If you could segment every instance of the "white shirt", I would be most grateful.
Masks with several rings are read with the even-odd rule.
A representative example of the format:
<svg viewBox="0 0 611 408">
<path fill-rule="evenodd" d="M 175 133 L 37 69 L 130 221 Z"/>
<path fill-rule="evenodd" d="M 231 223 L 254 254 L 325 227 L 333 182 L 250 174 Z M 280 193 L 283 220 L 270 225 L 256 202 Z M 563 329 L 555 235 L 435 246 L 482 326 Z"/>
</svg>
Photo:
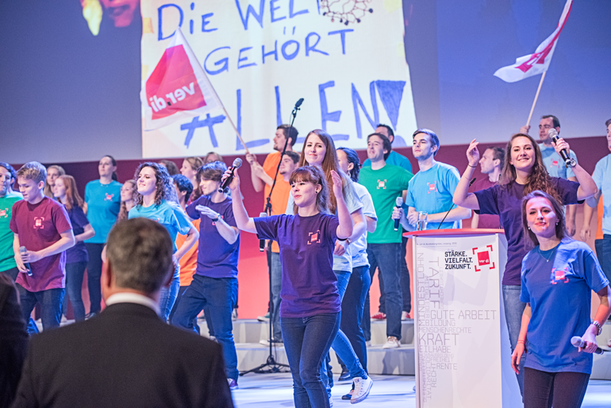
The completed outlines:
<svg viewBox="0 0 611 408">
<path fill-rule="evenodd" d="M 142 305 L 148 307 L 154 311 L 158 316 L 160 313 L 160 308 L 157 302 L 150 298 L 143 295 L 138 294 L 129 292 L 122 292 L 111 295 L 105 302 L 108 307 L 113 304 L 124 303 L 133 303 Z"/>
</svg>

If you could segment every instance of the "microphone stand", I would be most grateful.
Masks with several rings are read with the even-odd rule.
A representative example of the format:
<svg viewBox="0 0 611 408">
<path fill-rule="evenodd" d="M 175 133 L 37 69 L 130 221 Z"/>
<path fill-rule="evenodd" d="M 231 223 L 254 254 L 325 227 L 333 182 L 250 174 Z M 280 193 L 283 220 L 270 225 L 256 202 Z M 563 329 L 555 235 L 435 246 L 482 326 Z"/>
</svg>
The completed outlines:
<svg viewBox="0 0 611 408">
<path fill-rule="evenodd" d="M 253 372 L 259 374 L 290 372 L 289 365 L 277 362 L 274 356 L 273 349 L 273 315 L 274 311 L 272 287 L 272 279 L 271 270 L 270 268 L 269 279 L 269 294 L 270 318 L 268 323 L 269 327 L 269 353 L 266 362 L 252 369 L 239 373 L 240 376 Z M 288 146 L 289 138 L 286 134 L 285 142 L 270 190 L 269 194 L 266 198 L 266 203 L 264 211 L 270 216 L 272 211 L 271 198 L 276 182 L 283 157 Z M 288 131 L 292 128 L 297 115 L 297 111 L 301 109 L 296 105 L 291 114 L 292 117 Z"/>
</svg>

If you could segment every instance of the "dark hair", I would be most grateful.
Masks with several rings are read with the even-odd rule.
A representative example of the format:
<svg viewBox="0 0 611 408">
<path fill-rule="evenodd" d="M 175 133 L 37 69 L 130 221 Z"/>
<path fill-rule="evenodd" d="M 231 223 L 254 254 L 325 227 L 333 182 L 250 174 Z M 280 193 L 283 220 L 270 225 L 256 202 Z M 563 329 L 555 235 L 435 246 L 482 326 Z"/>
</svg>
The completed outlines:
<svg viewBox="0 0 611 408">
<path fill-rule="evenodd" d="M 205 180 L 210 180 L 220 182 L 223 175 L 227 170 L 227 167 L 224 162 L 215 161 L 204 165 L 199 169 L 197 173 L 197 177 L 198 181 Z"/>
<path fill-rule="evenodd" d="M 113 273 L 116 285 L 121 288 L 132 289 L 147 294 L 152 294 L 158 291 L 167 281 L 173 270 L 173 244 L 167 229 L 160 224 L 147 218 L 138 217 L 115 224 L 108 236 L 107 247 L 107 256 L 109 265 Z"/>
<path fill-rule="evenodd" d="M 296 143 L 298 135 L 298 132 L 296 128 L 286 124 L 282 124 L 277 127 L 277 129 L 282 129 L 284 134 L 285 138 L 289 139 L 289 144 L 292 146 Z"/>
<path fill-rule="evenodd" d="M 435 132 L 429 129 L 423 128 L 418 128 L 413 134 L 413 139 L 414 139 L 416 135 L 421 133 L 429 135 L 431 143 L 437 147 L 436 151 L 433 154 L 433 156 L 436 156 L 440 148 L 440 144 L 439 139 Z"/>
<path fill-rule="evenodd" d="M 610 124 L 611 126 L 611 119 L 609 119 L 605 122 L 605 126 L 608 127 Z"/>
<path fill-rule="evenodd" d="M 394 137 L 395 135 L 393 130 L 390 126 L 385 124 L 380 123 L 375 127 L 383 127 L 388 131 L 389 135 L 393 137 L 393 141 L 394 141 Z"/>
<path fill-rule="evenodd" d="M 551 195 L 539 190 L 534 190 L 522 198 L 522 224 L 525 235 L 529 237 L 531 241 L 536 247 L 539 243 L 537 236 L 529 229 L 526 210 L 527 203 L 532 199 L 539 197 L 547 199 L 550 203 L 558 219 L 558 221 L 555 227 L 555 233 L 557 238 L 561 240 L 568 235 L 566 228 L 564 210 L 561 204 Z"/>
<path fill-rule="evenodd" d="M 135 172 L 134 179 L 138 181 L 139 174 L 143 168 L 148 167 L 154 169 L 156 180 L 155 205 L 160 205 L 163 200 L 174 202 L 177 202 L 177 199 L 172 179 L 169 175 L 165 167 L 153 162 L 144 162 L 138 166 Z M 134 204 L 139 207 L 142 206 L 143 196 L 137 191 L 134 200 Z"/>
<path fill-rule="evenodd" d="M 112 164 L 115 168 L 117 166 L 117 162 L 113 156 L 109 155 L 105 155 L 101 158 L 107 157 L 110 158 Z M 118 177 L 117 176 L 116 171 L 113 171 L 112 176 L 112 180 L 117 181 L 118 181 Z"/>
<path fill-rule="evenodd" d="M 160 160 L 159 163 L 165 166 L 170 176 L 174 176 L 175 175 L 180 174 L 178 167 L 173 161 L 169 160 Z"/>
<path fill-rule="evenodd" d="M 540 119 L 546 119 L 551 118 L 553 123 L 553 127 L 555 128 L 557 127 L 561 127 L 560 124 L 559 120 L 556 116 L 552 115 L 545 115 Z"/>
<path fill-rule="evenodd" d="M 349 170 L 348 174 L 352 181 L 358 182 L 359 178 L 360 169 L 361 167 L 359 158 L 357 153 L 353 149 L 346 147 L 340 147 L 336 150 L 342 150 L 346 155 L 348 162 L 349 163 L 353 164 L 353 169 Z"/>
<path fill-rule="evenodd" d="M 310 182 L 316 185 L 320 185 L 321 189 L 318 193 L 316 199 L 316 206 L 320 213 L 328 213 L 329 211 L 327 204 L 329 201 L 329 189 L 328 189 L 325 176 L 319 168 L 315 166 L 302 166 L 297 169 L 291 174 L 289 182 L 291 186 L 296 182 Z M 298 208 L 296 204 L 294 204 L 293 211 L 296 216 L 298 212 Z"/>
<path fill-rule="evenodd" d="M 193 185 L 189 179 L 185 175 L 177 174 L 172 176 L 174 182 L 179 192 L 186 192 L 185 198 L 185 202 L 189 202 L 188 201 L 193 191 Z"/>
<path fill-rule="evenodd" d="M 500 160 L 500 162 L 499 166 L 501 170 L 504 168 L 505 158 L 505 151 L 506 150 L 501 147 L 496 146 L 492 147 L 489 147 L 485 150 L 492 150 L 493 154 L 493 160 Z"/>
<path fill-rule="evenodd" d="M 3 167 L 10 173 L 11 177 L 11 187 L 16 179 L 17 175 L 17 174 L 14 168 L 9 164 L 5 162 L 0 162 L 0 167 Z"/>
<path fill-rule="evenodd" d="M 297 153 L 293 151 L 287 151 L 283 154 L 286 156 L 287 156 L 292 159 L 292 161 L 296 164 L 298 164 L 300 157 L 299 153 Z"/>
<path fill-rule="evenodd" d="M 370 137 L 375 136 L 379 137 L 382 140 L 383 144 L 383 149 L 387 151 L 384 154 L 384 160 L 387 160 L 392 150 L 392 146 L 389 138 L 384 135 L 380 133 L 373 133 L 367 136 L 367 142 L 369 142 Z"/>
</svg>

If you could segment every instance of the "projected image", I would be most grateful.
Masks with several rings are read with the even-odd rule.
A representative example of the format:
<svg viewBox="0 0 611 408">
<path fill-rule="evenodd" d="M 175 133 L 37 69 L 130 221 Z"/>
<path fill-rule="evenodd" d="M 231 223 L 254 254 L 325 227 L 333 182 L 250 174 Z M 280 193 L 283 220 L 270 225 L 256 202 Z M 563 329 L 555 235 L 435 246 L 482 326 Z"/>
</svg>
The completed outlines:
<svg viewBox="0 0 611 408">
<path fill-rule="evenodd" d="M 126 27 L 132 24 L 134 18 L 141 18 L 137 12 L 141 0 L 80 0 L 83 11 L 83 16 L 86 20 L 90 30 L 93 35 L 98 35 L 101 23 L 103 18 L 109 18 L 113 23 L 115 27 Z"/>
</svg>

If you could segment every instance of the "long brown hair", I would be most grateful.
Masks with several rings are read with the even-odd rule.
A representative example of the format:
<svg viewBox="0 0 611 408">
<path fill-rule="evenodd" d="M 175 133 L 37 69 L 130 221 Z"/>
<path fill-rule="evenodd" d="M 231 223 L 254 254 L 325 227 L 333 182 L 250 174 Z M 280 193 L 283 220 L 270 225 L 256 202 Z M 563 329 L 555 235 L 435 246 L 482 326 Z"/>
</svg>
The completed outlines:
<svg viewBox="0 0 611 408">
<path fill-rule="evenodd" d="M 333 185 L 331 174 L 331 170 L 336 171 L 342 179 L 342 192 L 345 199 L 348 194 L 354 194 L 350 180 L 346 174 L 340 169 L 334 142 L 330 135 L 321 129 L 315 129 L 308 134 L 303 144 L 304 145 L 299 162 L 299 167 L 308 166 L 310 165 L 305 158 L 305 147 L 311 135 L 314 134 L 319 137 L 325 146 L 326 150 L 321 167 L 325 175 L 327 187 Z M 334 194 L 329 194 L 329 203 L 328 208 L 331 213 L 335 214 L 337 207 L 336 199 Z"/>
<path fill-rule="evenodd" d="M 526 184 L 524 188 L 524 196 L 536 190 L 539 190 L 547 193 L 552 196 L 557 200 L 562 203 L 562 199 L 554 187 L 550 176 L 543 162 L 541 151 L 537 143 L 530 135 L 522 133 L 516 133 L 511 138 L 506 147 L 504 165 L 499 181 L 499 184 L 506 186 L 516 181 L 517 177 L 517 173 L 514 165 L 510 163 L 511 159 L 512 149 L 514 140 L 519 137 L 523 137 L 529 139 L 533 147 L 535 154 L 535 159 Z"/>
<path fill-rule="evenodd" d="M 527 204 L 531 199 L 539 197 L 547 199 L 550 203 L 557 217 L 558 221 L 555 227 L 555 233 L 557 238 L 561 240 L 568 235 L 566 228 L 564 211 L 561 204 L 554 197 L 549 194 L 539 190 L 535 190 L 524 197 L 522 201 L 522 224 L 525 235 L 529 237 L 532 242 L 536 247 L 539 243 L 537 236 L 529 229 L 526 211 Z"/>
<path fill-rule="evenodd" d="M 296 182 L 309 182 L 315 185 L 321 185 L 321 190 L 317 193 L 316 202 L 316 206 L 319 212 L 324 213 L 328 213 L 329 211 L 327 206 L 329 195 L 329 190 L 327 186 L 326 180 L 324 175 L 320 169 L 314 166 L 302 166 L 295 170 L 290 177 L 289 184 L 292 185 Z M 293 212 L 296 216 L 298 213 L 298 207 L 294 203 Z"/>
<path fill-rule="evenodd" d="M 117 222 L 122 221 L 128 219 L 128 212 L 127 207 L 124 201 L 121 201 L 121 204 L 119 213 L 117 218 Z M 135 196 L 137 192 L 137 185 L 135 181 L 130 179 L 130 180 L 125 181 L 124 185 L 129 184 L 133 185 L 132 186 L 132 199 L 134 202 L 134 206 L 135 204 Z"/>
<path fill-rule="evenodd" d="M 139 174 L 142 169 L 146 167 L 150 167 L 154 170 L 156 179 L 155 205 L 157 206 L 161 204 L 163 200 L 177 203 L 178 202 L 176 193 L 173 184 L 173 180 L 165 167 L 153 162 L 144 162 L 138 166 L 135 172 L 134 179 L 138 179 Z M 143 197 L 140 193 L 136 191 L 134 202 L 135 206 L 142 206 L 143 202 Z"/>
<path fill-rule="evenodd" d="M 75 207 L 79 207 L 84 210 L 84 202 L 78 192 L 75 180 L 72 176 L 68 175 L 62 175 L 57 178 L 61 179 L 66 189 L 66 202 L 62 202 L 58 196 L 57 201 L 63 204 L 68 211 Z"/>
</svg>

